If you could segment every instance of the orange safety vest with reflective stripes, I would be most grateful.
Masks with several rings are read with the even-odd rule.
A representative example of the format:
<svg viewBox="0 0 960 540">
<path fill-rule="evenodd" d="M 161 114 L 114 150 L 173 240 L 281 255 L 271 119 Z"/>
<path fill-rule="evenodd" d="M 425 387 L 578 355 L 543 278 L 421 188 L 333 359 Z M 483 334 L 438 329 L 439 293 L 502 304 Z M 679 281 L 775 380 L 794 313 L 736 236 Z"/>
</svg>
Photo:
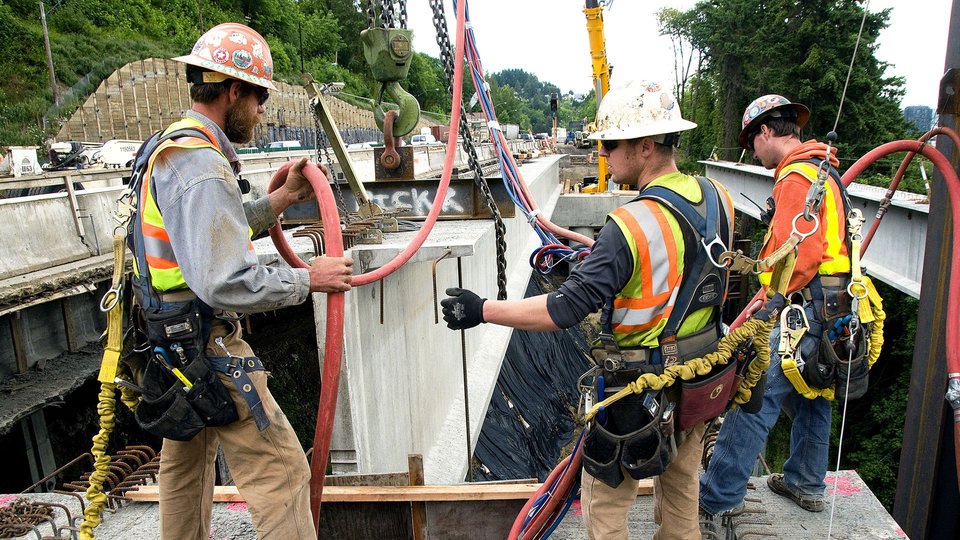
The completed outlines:
<svg viewBox="0 0 960 540">
<path fill-rule="evenodd" d="M 823 249 L 817 273 L 823 275 L 848 274 L 852 270 L 846 242 L 846 219 L 842 193 L 833 179 L 829 178 L 826 183 L 823 201 L 819 214 L 821 227 L 823 232 Z M 797 161 L 787 165 L 778 171 L 775 184 L 781 181 L 791 174 L 796 173 L 812 183 L 817 182 L 818 168 L 816 164 L 805 161 Z M 770 285 L 772 269 L 757 276 L 762 285 Z M 772 226 L 765 236 L 763 254 L 768 249 L 775 249 L 780 246 L 767 247 L 773 231 Z M 814 241 L 812 236 L 808 241 Z"/>
<path fill-rule="evenodd" d="M 193 136 L 176 137 L 161 142 L 149 157 L 144 174 L 139 196 L 140 206 L 138 213 L 142 234 L 145 258 L 152 287 L 159 292 L 173 291 L 188 288 L 182 274 L 163 222 L 162 216 L 151 189 L 153 169 L 157 157 L 166 150 L 173 148 L 195 149 L 202 148 L 211 148 L 223 155 L 222 149 L 218 146 L 216 136 L 199 121 L 188 117 L 172 124 L 163 133 L 171 133 L 176 130 L 186 128 L 196 129 L 204 133 L 209 140 Z M 134 272 L 139 278 L 140 272 L 134 259 Z M 254 249 L 251 242 L 247 249 Z"/>
<path fill-rule="evenodd" d="M 673 214 L 655 201 L 640 198 L 614 210 L 609 216 L 618 226 L 630 249 L 634 264 L 634 273 L 628 282 L 614 298 L 610 322 L 615 339 L 620 347 L 658 347 L 658 338 L 667 323 L 677 299 L 684 270 L 685 248 L 681 226 Z M 673 172 L 686 180 L 679 180 L 671 174 L 656 180 L 650 185 L 659 185 L 674 191 L 694 203 L 699 203 L 703 196 L 695 178 Z M 684 336 L 702 328 L 711 320 L 712 308 L 707 307 L 686 315 L 678 336 Z M 733 216 L 733 202 L 726 190 L 714 181 L 718 188 L 726 216 Z"/>
</svg>

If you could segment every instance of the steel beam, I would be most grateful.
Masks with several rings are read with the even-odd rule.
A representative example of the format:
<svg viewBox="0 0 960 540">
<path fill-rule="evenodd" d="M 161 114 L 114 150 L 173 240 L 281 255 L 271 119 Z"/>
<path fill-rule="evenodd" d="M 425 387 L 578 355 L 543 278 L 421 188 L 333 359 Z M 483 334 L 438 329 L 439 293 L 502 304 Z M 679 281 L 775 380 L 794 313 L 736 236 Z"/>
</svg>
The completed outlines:
<svg viewBox="0 0 960 540">
<path fill-rule="evenodd" d="M 370 201 L 387 211 L 406 210 L 396 215 L 397 219 L 416 220 L 425 218 L 431 210 L 438 188 L 438 179 L 426 180 L 392 180 L 388 182 L 370 182 L 364 183 Z M 471 177 L 451 180 L 440 217 L 450 219 L 487 219 L 492 218 L 481 193 Z M 515 206 L 507 193 L 500 177 L 487 177 L 487 182 L 503 218 L 510 218 L 515 216 Z M 319 219 L 317 204 L 312 202 L 292 206 L 284 212 L 285 219 L 290 222 L 315 222 Z M 355 212 L 358 207 L 349 190 L 344 190 L 344 203 L 348 212 Z"/>
</svg>

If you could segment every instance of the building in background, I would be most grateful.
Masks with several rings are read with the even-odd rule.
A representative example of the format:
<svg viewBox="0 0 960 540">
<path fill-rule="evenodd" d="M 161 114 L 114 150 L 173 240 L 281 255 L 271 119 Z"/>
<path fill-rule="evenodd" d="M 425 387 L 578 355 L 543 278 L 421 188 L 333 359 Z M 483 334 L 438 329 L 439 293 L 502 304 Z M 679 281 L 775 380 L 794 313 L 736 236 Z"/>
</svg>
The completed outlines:
<svg viewBox="0 0 960 540">
<path fill-rule="evenodd" d="M 933 126 L 934 114 L 933 109 L 927 106 L 909 106 L 904 109 L 904 116 L 909 123 L 922 133 L 929 131 Z"/>
</svg>

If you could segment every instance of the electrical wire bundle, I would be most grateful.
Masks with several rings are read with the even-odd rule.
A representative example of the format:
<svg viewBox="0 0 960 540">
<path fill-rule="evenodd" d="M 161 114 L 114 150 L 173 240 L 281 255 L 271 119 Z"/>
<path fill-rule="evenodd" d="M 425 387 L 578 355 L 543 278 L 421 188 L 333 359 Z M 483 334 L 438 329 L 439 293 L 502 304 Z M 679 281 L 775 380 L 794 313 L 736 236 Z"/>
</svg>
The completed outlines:
<svg viewBox="0 0 960 540">
<path fill-rule="evenodd" d="M 533 251 L 530 258 L 530 265 L 541 274 L 548 274 L 558 262 L 565 261 L 580 261 L 589 254 L 594 240 L 555 225 L 540 212 L 534 199 L 530 195 L 498 121 L 489 86 L 485 79 L 473 29 L 469 21 L 469 7 L 465 4 L 467 21 L 465 54 L 479 102 L 486 120 L 491 140 L 496 148 L 504 185 L 512 201 L 522 212 L 539 237 L 543 246 Z M 558 236 L 583 244 L 576 247 L 570 247 L 561 243 Z M 454 0 L 454 9 L 458 1 Z"/>
</svg>

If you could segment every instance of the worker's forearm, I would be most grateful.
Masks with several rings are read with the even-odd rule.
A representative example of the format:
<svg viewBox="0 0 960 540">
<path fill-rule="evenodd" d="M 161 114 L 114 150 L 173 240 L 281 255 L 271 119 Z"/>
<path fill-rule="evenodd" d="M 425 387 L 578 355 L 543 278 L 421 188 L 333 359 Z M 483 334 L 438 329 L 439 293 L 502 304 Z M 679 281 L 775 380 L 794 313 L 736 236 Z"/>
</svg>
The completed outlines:
<svg viewBox="0 0 960 540">
<path fill-rule="evenodd" d="M 547 298 L 545 294 L 520 300 L 507 300 L 503 301 L 487 300 L 483 305 L 483 317 L 485 322 L 526 330 L 537 331 L 554 331 L 559 329 L 549 314 L 546 303 Z"/>
</svg>

